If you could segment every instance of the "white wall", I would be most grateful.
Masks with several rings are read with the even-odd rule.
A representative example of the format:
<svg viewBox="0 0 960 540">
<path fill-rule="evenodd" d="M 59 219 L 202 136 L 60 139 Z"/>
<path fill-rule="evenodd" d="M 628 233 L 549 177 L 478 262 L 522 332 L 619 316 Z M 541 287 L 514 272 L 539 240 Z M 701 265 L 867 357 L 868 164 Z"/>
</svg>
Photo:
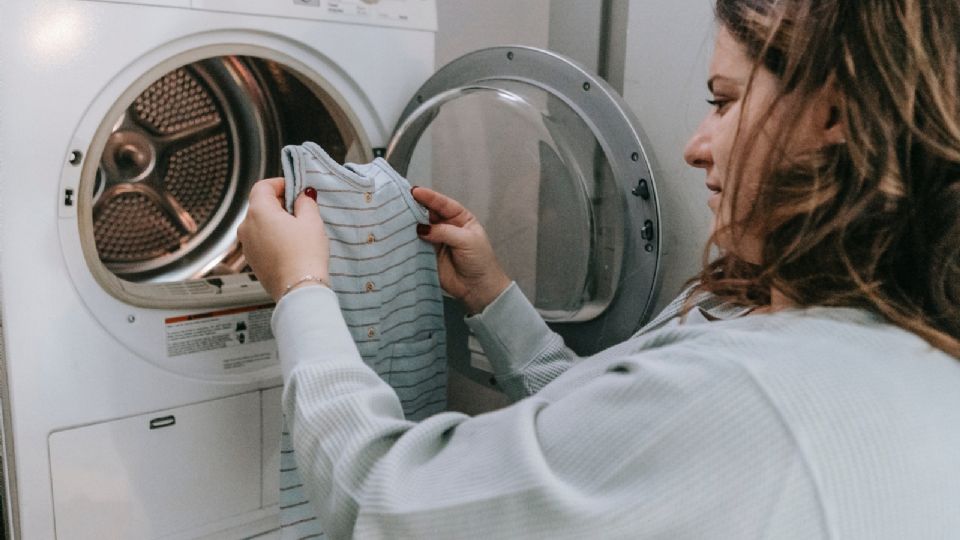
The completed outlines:
<svg viewBox="0 0 960 540">
<path fill-rule="evenodd" d="M 711 214 L 706 204 L 708 197 L 704 173 L 688 166 L 683 159 L 682 152 L 686 142 L 709 109 L 705 101 L 709 96 L 706 88 L 707 70 L 713 42 L 713 2 L 709 0 L 630 0 L 624 63 L 624 97 L 639 120 L 652 148 L 647 149 L 656 162 L 655 175 L 661 211 L 663 281 L 657 307 L 663 307 L 700 268 L 703 247 L 708 234 Z"/>
</svg>

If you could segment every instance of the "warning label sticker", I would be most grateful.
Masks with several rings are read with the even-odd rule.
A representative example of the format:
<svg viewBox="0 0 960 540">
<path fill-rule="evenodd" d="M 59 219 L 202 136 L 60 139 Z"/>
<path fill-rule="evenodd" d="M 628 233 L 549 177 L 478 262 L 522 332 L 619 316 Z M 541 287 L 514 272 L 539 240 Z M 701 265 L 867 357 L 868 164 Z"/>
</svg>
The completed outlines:
<svg viewBox="0 0 960 540">
<path fill-rule="evenodd" d="M 229 348 L 236 348 L 273 339 L 270 323 L 274 304 L 259 305 L 169 318 L 165 319 L 167 357 L 173 357 Z M 261 361 L 270 357 L 270 352 L 246 355 L 226 361 L 225 369 L 235 369 L 251 362 Z"/>
</svg>

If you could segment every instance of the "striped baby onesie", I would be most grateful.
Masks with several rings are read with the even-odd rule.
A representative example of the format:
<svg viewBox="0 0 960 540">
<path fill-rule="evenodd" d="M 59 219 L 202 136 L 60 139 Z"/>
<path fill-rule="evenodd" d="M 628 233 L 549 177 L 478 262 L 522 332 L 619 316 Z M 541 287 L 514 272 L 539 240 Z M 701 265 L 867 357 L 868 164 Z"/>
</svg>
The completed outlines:
<svg viewBox="0 0 960 540">
<path fill-rule="evenodd" d="M 365 362 L 397 392 L 408 420 L 420 420 L 446 409 L 446 366 L 443 306 L 433 246 L 416 236 L 416 223 L 429 223 L 428 212 L 412 198 L 409 183 L 380 158 L 367 165 L 348 164 L 341 166 L 317 145 L 309 142 L 299 146 L 286 146 L 283 151 L 286 208 L 292 212 L 294 198 L 306 187 L 314 187 L 330 244 L 330 280 L 353 338 Z M 290 433 L 285 420 L 281 443 L 280 499 L 282 538 L 321 538 L 322 530 L 298 472 Z"/>
</svg>

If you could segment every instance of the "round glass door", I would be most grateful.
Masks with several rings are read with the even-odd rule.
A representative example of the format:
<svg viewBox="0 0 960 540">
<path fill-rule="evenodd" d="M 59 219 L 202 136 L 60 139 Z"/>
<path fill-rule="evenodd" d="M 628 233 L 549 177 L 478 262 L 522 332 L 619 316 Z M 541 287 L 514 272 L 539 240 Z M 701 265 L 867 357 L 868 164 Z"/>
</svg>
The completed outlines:
<svg viewBox="0 0 960 540">
<path fill-rule="evenodd" d="M 515 47 L 480 50 L 445 67 L 420 90 L 405 112 L 388 150 L 388 161 L 414 184 L 430 187 L 457 199 L 473 212 L 486 229 L 502 265 L 547 321 L 563 327 L 564 338 L 588 351 L 633 332 L 645 318 L 655 291 L 658 254 L 658 215 L 654 185 L 635 123 L 614 91 L 603 82 L 562 57 L 542 50 Z"/>
</svg>

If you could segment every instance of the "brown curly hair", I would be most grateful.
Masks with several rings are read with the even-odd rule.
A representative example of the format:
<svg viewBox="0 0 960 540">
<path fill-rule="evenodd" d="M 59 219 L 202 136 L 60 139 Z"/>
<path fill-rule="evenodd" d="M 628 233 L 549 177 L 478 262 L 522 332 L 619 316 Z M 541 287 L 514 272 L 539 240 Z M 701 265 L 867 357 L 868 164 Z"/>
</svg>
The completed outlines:
<svg viewBox="0 0 960 540">
<path fill-rule="evenodd" d="M 938 348 L 960 359 L 960 31 L 960 2 L 912 0 L 716 0 L 716 19 L 745 49 L 756 67 L 771 71 L 780 81 L 779 97 L 771 107 L 789 97 L 792 103 L 813 100 L 829 84 L 841 97 L 836 119 L 845 124 L 846 141 L 797 158 L 786 151 L 803 111 L 797 109 L 775 130 L 773 150 L 764 158 L 758 196 L 744 215 L 713 234 L 697 288 L 747 306 L 768 306 L 773 288 L 798 306 L 840 306 L 865 308 L 920 336 Z M 711 261 L 709 256 L 719 234 L 743 235 L 745 230 L 762 231 L 762 261 L 754 265 L 728 252 Z M 740 124 L 730 176 L 742 174 L 758 130 L 747 130 Z"/>
</svg>

